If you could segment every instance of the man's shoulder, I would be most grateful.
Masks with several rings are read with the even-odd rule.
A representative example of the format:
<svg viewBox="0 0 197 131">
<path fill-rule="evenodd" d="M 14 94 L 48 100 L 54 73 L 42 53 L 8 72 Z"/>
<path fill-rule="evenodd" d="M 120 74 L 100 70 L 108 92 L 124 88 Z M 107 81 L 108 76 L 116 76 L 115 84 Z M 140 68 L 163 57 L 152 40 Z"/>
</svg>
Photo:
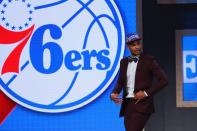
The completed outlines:
<svg viewBox="0 0 197 131">
<path fill-rule="evenodd" d="M 152 60 L 156 58 L 152 55 L 150 54 L 147 54 L 143 53 L 140 57 L 147 60 Z"/>
<path fill-rule="evenodd" d="M 122 58 L 121 61 L 126 61 L 127 60 L 129 56 Z"/>
<path fill-rule="evenodd" d="M 119 61 L 122 63 L 123 63 L 128 61 L 128 57 L 130 56 L 128 56 L 123 58 Z"/>
</svg>

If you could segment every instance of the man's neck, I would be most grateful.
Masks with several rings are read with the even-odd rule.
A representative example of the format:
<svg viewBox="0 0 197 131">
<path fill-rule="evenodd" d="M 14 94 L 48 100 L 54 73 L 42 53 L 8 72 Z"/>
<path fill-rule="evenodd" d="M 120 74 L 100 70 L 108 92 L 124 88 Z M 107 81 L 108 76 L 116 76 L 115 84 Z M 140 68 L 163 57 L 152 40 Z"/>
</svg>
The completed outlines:
<svg viewBox="0 0 197 131">
<path fill-rule="evenodd" d="M 132 53 L 132 57 L 138 57 L 138 59 L 140 55 L 133 55 Z"/>
</svg>

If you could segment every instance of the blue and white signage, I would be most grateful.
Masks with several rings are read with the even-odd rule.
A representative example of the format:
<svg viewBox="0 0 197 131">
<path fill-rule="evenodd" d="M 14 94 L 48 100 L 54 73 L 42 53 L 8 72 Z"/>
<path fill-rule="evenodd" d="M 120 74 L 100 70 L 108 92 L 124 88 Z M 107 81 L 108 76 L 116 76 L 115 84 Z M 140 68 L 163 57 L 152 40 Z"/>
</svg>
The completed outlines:
<svg viewBox="0 0 197 131">
<path fill-rule="evenodd" d="M 123 56 L 125 43 L 123 22 L 118 9 L 113 0 L 46 0 L 42 1 L 14 0 L 4 0 L 0 2 L 1 15 L 0 24 L 0 32 L 3 32 L 0 37 L 0 73 L 0 87 L 3 92 L 13 100 L 24 107 L 37 111 L 46 112 L 63 112 L 73 110 L 81 107 L 89 103 L 94 100 L 105 91 L 114 79 L 119 69 L 119 61 Z"/>
<path fill-rule="evenodd" d="M 183 36 L 183 55 L 183 97 L 184 101 L 197 101 L 197 36 Z"/>
</svg>

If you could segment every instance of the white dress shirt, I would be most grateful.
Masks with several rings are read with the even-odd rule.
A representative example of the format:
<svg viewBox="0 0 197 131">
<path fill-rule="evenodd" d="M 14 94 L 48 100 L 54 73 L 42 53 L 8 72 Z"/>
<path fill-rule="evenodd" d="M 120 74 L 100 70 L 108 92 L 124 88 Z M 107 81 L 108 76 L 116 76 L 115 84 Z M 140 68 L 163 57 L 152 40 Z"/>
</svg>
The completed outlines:
<svg viewBox="0 0 197 131">
<path fill-rule="evenodd" d="M 136 68 L 137 68 L 138 61 L 136 62 L 132 61 L 134 62 L 130 62 L 128 63 L 127 74 L 127 91 L 128 95 L 125 97 L 128 98 L 134 97 L 134 92 L 133 94 L 134 89 L 135 81 Z"/>
</svg>

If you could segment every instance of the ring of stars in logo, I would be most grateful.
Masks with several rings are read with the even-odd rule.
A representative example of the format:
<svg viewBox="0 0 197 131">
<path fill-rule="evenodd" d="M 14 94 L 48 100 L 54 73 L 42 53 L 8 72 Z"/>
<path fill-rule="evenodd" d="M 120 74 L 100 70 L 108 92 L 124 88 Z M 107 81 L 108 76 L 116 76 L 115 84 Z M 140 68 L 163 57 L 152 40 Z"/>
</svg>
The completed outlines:
<svg viewBox="0 0 197 131">
<path fill-rule="evenodd" d="M 34 12 L 34 11 L 31 4 L 26 0 L 9 0 L 5 1 L 4 3 L 4 1 L 0 3 L 1 9 L 0 8 L 1 20 L 2 22 L 5 27 L 14 31 L 20 31 L 25 29 L 29 27 L 31 22 L 32 22 L 32 18 L 33 20 L 32 16 Z M 25 12 L 28 14 L 27 18 L 25 18 L 24 23 L 20 24 L 17 24 L 9 21 L 9 18 L 6 17 L 7 14 L 8 16 L 7 11 L 8 10 L 10 5 L 14 3 L 15 2 L 21 2 L 18 4 L 23 4 L 24 7 L 25 5 L 26 10 L 24 10 L 29 12 Z M 17 13 L 17 10 L 16 11 Z"/>
</svg>

